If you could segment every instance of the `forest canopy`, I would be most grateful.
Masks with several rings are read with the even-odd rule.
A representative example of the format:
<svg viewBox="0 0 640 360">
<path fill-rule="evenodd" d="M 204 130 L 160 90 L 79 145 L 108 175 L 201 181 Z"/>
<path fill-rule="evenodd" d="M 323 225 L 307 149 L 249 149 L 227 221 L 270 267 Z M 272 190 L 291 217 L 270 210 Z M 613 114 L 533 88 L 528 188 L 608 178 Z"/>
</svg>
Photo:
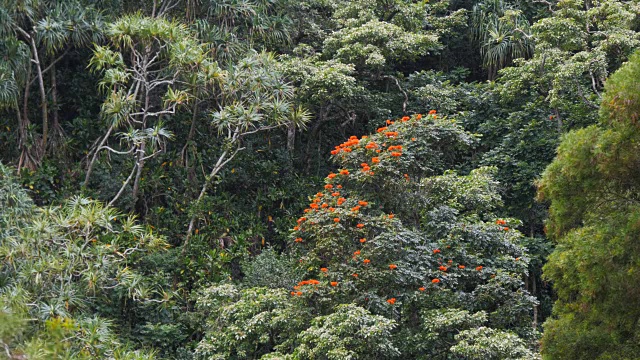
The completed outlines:
<svg viewBox="0 0 640 360">
<path fill-rule="evenodd" d="M 0 0 L 0 358 L 18 359 L 637 359 L 640 300 L 637 281 L 637 132 L 640 74 L 640 1 L 347 0 L 104 0 Z"/>
</svg>

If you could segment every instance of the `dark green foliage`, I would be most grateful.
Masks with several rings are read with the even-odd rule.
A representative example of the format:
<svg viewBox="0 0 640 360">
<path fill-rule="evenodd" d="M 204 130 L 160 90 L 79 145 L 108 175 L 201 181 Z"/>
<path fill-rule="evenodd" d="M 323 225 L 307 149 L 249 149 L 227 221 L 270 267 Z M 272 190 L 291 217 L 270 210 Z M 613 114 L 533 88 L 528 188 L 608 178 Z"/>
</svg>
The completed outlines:
<svg viewBox="0 0 640 360">
<path fill-rule="evenodd" d="M 640 294 L 636 268 L 640 257 L 640 248 L 638 244 L 640 211 L 637 195 L 640 187 L 637 126 L 633 115 L 639 110 L 634 98 L 638 95 L 631 91 L 640 79 L 640 55 L 636 54 L 608 80 L 603 101 L 600 124 L 567 134 L 558 150 L 558 156 L 545 172 L 540 184 L 540 196 L 551 203 L 548 231 L 558 243 L 544 268 L 546 278 L 553 281 L 558 297 L 554 310 L 554 317 L 545 322 L 545 335 L 543 339 L 543 354 L 549 358 L 576 359 L 591 359 L 630 358 L 638 352 L 638 329 Z"/>
</svg>

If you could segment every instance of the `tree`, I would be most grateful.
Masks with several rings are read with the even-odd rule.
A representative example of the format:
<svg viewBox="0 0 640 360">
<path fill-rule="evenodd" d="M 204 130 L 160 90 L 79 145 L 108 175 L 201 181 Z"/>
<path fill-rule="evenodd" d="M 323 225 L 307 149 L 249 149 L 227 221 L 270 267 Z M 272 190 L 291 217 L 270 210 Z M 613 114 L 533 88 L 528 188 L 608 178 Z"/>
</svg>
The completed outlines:
<svg viewBox="0 0 640 360">
<path fill-rule="evenodd" d="M 49 114 L 49 100 L 44 76 L 48 71 L 51 75 L 50 83 L 53 117 L 52 129 L 54 137 L 58 137 L 63 133 L 58 118 L 58 109 L 57 86 L 55 65 L 66 55 L 72 46 L 85 46 L 89 43 L 98 41 L 101 35 L 102 17 L 93 7 L 87 7 L 79 1 L 71 1 L 62 3 L 46 1 L 30 1 L 20 2 L 13 0 L 3 0 L 0 4 L 0 16 L 3 20 L 0 29 L 0 48 L 8 60 L 0 63 L 0 83 L 5 84 L 0 94 L 0 109 L 6 107 L 15 109 L 18 122 L 18 145 L 21 153 L 18 168 L 24 167 L 33 169 L 39 166 L 48 148 L 50 135 Z M 41 136 L 34 135 L 30 129 L 29 110 L 29 92 L 32 85 L 36 80 L 39 88 L 42 128 Z M 35 68 L 35 78 L 32 78 L 32 62 Z M 23 102 L 21 111 L 19 100 Z M 47 59 L 50 63 L 45 67 Z"/>
<path fill-rule="evenodd" d="M 207 356 L 258 357 L 275 350 L 271 357 L 332 358 L 369 358 L 373 357 L 446 358 L 452 354 L 475 354 L 477 359 L 488 353 L 493 358 L 517 357 L 532 359 L 535 354 L 525 345 L 535 337 L 530 315 L 535 301 L 522 287 L 521 277 L 527 270 L 527 255 L 520 243 L 522 235 L 508 227 L 518 224 L 516 220 L 496 219 L 492 212 L 500 202 L 490 168 L 481 168 L 464 177 L 447 170 L 454 164 L 463 149 L 473 144 L 476 138 L 464 131 L 453 121 L 431 114 L 423 119 L 421 115 L 390 121 L 373 135 L 358 138 L 354 136 L 332 151 L 340 171 L 328 175 L 323 190 L 316 194 L 293 230 L 290 250 L 306 273 L 303 280 L 292 286 L 288 302 L 280 296 L 267 302 L 272 307 L 262 310 L 253 308 L 248 314 L 246 306 L 232 302 L 238 296 L 256 298 L 252 293 L 263 289 L 239 290 L 217 287 L 209 292 L 228 305 L 207 316 L 217 321 L 198 348 L 210 350 Z M 250 339 L 230 335 L 224 343 L 211 330 L 229 327 L 251 335 Z M 473 342 L 488 339 L 497 346 L 475 351 Z M 486 326 L 488 330 L 477 333 L 470 330 L 478 326 Z M 259 338 L 257 334 L 283 334 Z M 286 332 L 277 330 L 286 324 Z M 369 329 L 374 340 L 367 339 Z M 298 346 L 291 333 L 297 334 Z"/>
<path fill-rule="evenodd" d="M 637 290 L 640 286 L 636 270 L 640 255 L 637 242 L 640 211 L 637 197 L 640 181 L 638 177 L 637 122 L 640 69 L 640 54 L 636 54 L 607 80 L 598 124 L 568 133 L 560 144 L 556 159 L 547 167 L 539 184 L 539 197 L 551 203 L 546 233 L 558 243 L 544 268 L 545 278 L 553 282 L 558 298 L 554 306 L 554 316 L 546 322 L 543 340 L 543 355 L 548 358 L 577 359 L 591 358 L 595 359 L 634 358 L 638 352 L 638 327 L 640 297 Z"/>
</svg>

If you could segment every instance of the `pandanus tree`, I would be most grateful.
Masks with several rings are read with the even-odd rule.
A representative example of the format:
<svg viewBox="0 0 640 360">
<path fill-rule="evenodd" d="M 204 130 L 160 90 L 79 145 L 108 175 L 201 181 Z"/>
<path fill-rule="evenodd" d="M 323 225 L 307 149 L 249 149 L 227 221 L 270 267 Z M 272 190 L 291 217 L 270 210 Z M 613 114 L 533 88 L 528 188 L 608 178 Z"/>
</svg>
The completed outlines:
<svg viewBox="0 0 640 360">
<path fill-rule="evenodd" d="M 59 142 L 53 140 L 59 139 L 63 133 L 58 116 L 59 101 L 57 88 L 56 65 L 73 47 L 86 45 L 101 38 L 102 20 L 100 13 L 90 6 L 86 6 L 79 0 L 64 2 L 37 0 L 26 1 L 4 0 L 0 3 L 0 51 L 3 55 L 0 59 L 0 108 L 14 108 L 18 124 L 18 145 L 20 153 L 18 167 L 34 168 L 39 165 L 48 148 L 54 148 Z M 37 84 L 42 127 L 40 135 L 36 132 L 30 120 L 30 91 L 33 84 Z"/>
<path fill-rule="evenodd" d="M 134 203 L 138 198 L 142 173 L 146 162 L 157 155 L 164 149 L 166 141 L 172 138 L 173 134 L 165 125 L 179 106 L 191 100 L 190 85 L 183 79 L 191 73 L 214 76 L 207 81 L 216 82 L 219 69 L 216 63 L 208 61 L 205 46 L 197 41 L 185 26 L 162 18 L 150 18 L 137 15 L 124 17 L 111 24 L 106 32 L 109 44 L 95 47 L 90 66 L 104 75 L 99 87 L 108 93 L 101 109 L 101 116 L 106 122 L 106 132 L 94 144 L 87 157 L 88 164 L 84 183 L 86 187 L 99 156 L 105 151 L 115 154 L 128 156 L 133 162 L 130 173 L 110 202 L 112 205 L 121 195 L 131 183 L 131 196 Z M 119 133 L 121 147 L 115 150 L 109 143 L 113 133 L 120 129 L 127 130 Z"/>
<path fill-rule="evenodd" d="M 230 285 L 221 285 L 205 290 L 199 304 L 208 316 L 207 333 L 196 351 L 203 358 L 258 358 L 314 359 L 327 358 L 506 359 L 536 359 L 533 349 L 536 335 L 531 315 L 535 300 L 523 287 L 522 276 L 527 273 L 528 255 L 521 243 L 522 235 L 512 227 L 519 225 L 518 220 L 498 218 L 495 212 L 500 203 L 497 182 L 492 179 L 494 168 L 479 168 L 464 176 L 452 171 L 462 154 L 476 139 L 450 119 L 440 118 L 433 112 L 427 116 L 416 115 L 390 121 L 373 135 L 351 138 L 331 151 L 339 170 L 326 176 L 324 188 L 316 193 L 293 229 L 289 250 L 302 272 L 301 280 L 286 289 L 238 289 Z M 234 329 L 228 336 L 216 336 L 219 327 Z M 247 299 L 255 300 L 253 309 L 248 306 Z"/>
<path fill-rule="evenodd" d="M 515 59 L 532 57 L 534 49 L 534 44 L 528 20 L 521 11 L 507 1 L 501 0 L 491 0 L 477 3 L 474 7 L 472 15 L 473 37 L 480 47 L 480 52 L 483 59 L 483 66 L 487 68 L 489 80 L 494 80 L 499 70 L 506 67 Z"/>
</svg>

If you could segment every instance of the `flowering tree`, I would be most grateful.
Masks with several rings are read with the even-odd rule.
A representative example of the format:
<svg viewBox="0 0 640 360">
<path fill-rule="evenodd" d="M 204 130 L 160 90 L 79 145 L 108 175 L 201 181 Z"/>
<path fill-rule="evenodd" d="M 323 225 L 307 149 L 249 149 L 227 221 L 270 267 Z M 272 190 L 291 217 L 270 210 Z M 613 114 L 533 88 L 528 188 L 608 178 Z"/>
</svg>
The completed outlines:
<svg viewBox="0 0 640 360">
<path fill-rule="evenodd" d="M 293 229 L 291 251 L 305 270 L 304 280 L 292 285 L 289 295 L 295 304 L 321 320 L 313 320 L 311 329 L 299 322 L 298 343 L 272 346 L 283 354 L 293 351 L 294 357 L 317 359 L 313 345 L 324 348 L 323 353 L 341 353 L 339 349 L 333 349 L 322 339 L 330 334 L 317 328 L 330 319 L 336 321 L 345 316 L 327 314 L 345 312 L 344 304 L 351 304 L 351 313 L 362 313 L 364 318 L 373 317 L 348 333 L 355 336 L 369 326 L 379 327 L 380 341 L 392 339 L 388 348 L 363 347 L 353 358 L 381 357 L 428 358 L 449 358 L 453 353 L 463 358 L 536 358 L 526 344 L 535 337 L 530 312 L 537 301 L 524 290 L 521 279 L 527 270 L 527 254 L 520 244 L 521 234 L 510 228 L 520 223 L 513 219 L 498 219 L 492 212 L 500 202 L 492 168 L 479 168 L 462 177 L 452 170 L 463 149 L 473 144 L 475 138 L 449 119 L 440 119 L 433 110 L 428 116 L 414 115 L 394 122 L 390 120 L 373 135 L 350 139 L 333 150 L 332 155 L 340 170 L 326 177 L 324 189 L 316 193 Z M 375 319 L 376 315 L 392 322 L 386 324 Z"/>
</svg>

